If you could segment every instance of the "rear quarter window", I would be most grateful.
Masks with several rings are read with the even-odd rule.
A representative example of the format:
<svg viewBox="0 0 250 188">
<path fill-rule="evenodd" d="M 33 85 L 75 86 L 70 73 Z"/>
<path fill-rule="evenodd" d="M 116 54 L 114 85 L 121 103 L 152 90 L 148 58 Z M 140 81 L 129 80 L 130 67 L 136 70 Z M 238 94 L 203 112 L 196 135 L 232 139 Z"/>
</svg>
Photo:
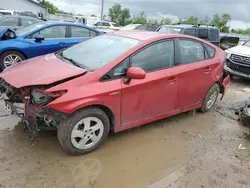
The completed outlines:
<svg viewBox="0 0 250 188">
<path fill-rule="evenodd" d="M 209 32 L 209 36 L 208 37 L 209 41 L 219 41 L 219 31 L 216 29 L 210 29 Z"/>
<path fill-rule="evenodd" d="M 208 40 L 208 29 L 198 29 L 198 38 L 205 39 L 203 40 Z"/>
<path fill-rule="evenodd" d="M 204 43 L 203 44 L 207 52 L 208 57 L 206 58 L 210 59 L 214 57 L 215 55 L 216 50 L 212 47 L 211 46 Z"/>
<path fill-rule="evenodd" d="M 183 34 L 189 35 L 192 36 L 196 36 L 196 29 L 186 29 Z"/>
</svg>

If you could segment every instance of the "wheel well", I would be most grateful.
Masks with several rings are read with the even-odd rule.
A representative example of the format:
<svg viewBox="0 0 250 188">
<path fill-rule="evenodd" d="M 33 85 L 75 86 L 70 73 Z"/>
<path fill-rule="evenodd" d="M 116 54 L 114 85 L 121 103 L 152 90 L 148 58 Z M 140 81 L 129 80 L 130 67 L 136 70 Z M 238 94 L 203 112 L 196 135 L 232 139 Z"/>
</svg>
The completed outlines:
<svg viewBox="0 0 250 188">
<path fill-rule="evenodd" d="M 103 105 L 89 105 L 91 106 L 87 106 L 83 108 L 96 107 L 100 109 L 108 116 L 110 123 L 110 130 L 113 131 L 114 131 L 115 118 L 113 112 L 107 107 Z"/>
<path fill-rule="evenodd" d="M 10 49 L 3 51 L 0 55 L 0 56 L 4 53 L 9 51 L 13 51 L 21 53 L 25 58 L 26 60 L 28 58 L 23 52 L 15 49 Z"/>
</svg>

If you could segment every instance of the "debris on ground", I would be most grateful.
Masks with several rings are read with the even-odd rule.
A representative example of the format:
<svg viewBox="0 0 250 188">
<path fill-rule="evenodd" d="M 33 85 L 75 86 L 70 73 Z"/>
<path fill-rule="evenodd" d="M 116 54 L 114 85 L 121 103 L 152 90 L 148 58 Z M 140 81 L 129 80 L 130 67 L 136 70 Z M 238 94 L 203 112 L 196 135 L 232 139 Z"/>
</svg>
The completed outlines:
<svg viewBox="0 0 250 188">
<path fill-rule="evenodd" d="M 244 101 L 238 102 L 234 104 L 230 107 L 225 107 L 217 106 L 215 107 L 215 111 L 216 111 L 224 116 L 228 117 L 234 120 L 238 121 L 243 125 L 250 128 L 250 100 L 246 100 Z"/>
<path fill-rule="evenodd" d="M 239 150 L 245 150 L 246 148 L 242 146 L 242 145 L 241 143 L 238 147 Z"/>
</svg>

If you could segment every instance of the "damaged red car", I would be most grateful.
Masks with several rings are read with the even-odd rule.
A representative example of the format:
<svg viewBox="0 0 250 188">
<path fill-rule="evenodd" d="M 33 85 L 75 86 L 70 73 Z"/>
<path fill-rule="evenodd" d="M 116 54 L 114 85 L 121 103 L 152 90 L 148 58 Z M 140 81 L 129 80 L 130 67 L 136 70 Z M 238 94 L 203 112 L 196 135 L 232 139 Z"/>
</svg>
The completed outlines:
<svg viewBox="0 0 250 188">
<path fill-rule="evenodd" d="M 104 143 L 110 131 L 117 132 L 135 127 L 190 110 L 199 109 L 203 112 L 207 112 L 212 108 L 220 93 L 224 94 L 230 81 L 230 77 L 224 77 L 223 72 L 225 57 L 225 52 L 207 41 L 185 35 L 169 35 L 151 32 L 131 31 L 119 31 L 94 38 L 61 51 L 21 62 L 4 70 L 1 75 L 1 87 L 2 97 L 5 101 L 5 107 L 7 111 L 21 115 L 24 123 L 30 133 L 37 134 L 40 129 L 57 129 L 58 140 L 66 152 L 73 155 L 85 154 L 94 150 Z M 18 103 L 25 104 L 24 112 L 19 112 Z"/>
</svg>

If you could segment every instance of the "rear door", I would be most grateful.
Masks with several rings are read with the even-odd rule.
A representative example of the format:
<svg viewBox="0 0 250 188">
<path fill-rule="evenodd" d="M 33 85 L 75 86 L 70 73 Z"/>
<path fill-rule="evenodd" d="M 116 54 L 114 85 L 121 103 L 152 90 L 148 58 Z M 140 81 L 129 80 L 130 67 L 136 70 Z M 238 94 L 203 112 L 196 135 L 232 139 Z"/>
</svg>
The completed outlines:
<svg viewBox="0 0 250 188">
<path fill-rule="evenodd" d="M 215 68 L 220 65 L 219 60 L 213 58 L 215 54 L 215 49 L 212 47 L 195 40 L 187 39 L 179 39 L 178 42 L 179 63 L 178 70 L 179 68 L 178 79 L 179 83 L 178 88 L 178 95 L 177 99 L 176 108 L 182 111 L 186 111 L 188 109 L 196 107 L 200 107 L 206 94 L 208 90 L 212 85 L 214 81 L 213 80 L 212 74 Z"/>
<path fill-rule="evenodd" d="M 160 42 L 152 44 L 144 48 L 138 52 L 131 56 L 130 61 L 131 66 L 138 67 L 142 68 L 146 73 L 146 78 L 141 80 L 131 80 L 129 84 L 122 83 L 122 92 L 121 115 L 121 122 L 122 126 L 129 128 L 141 121 L 148 119 L 153 118 L 158 115 L 169 113 L 174 111 L 176 101 L 178 85 L 178 81 L 176 75 L 173 74 L 175 54 L 174 51 L 174 40 L 165 40 Z"/>
<path fill-rule="evenodd" d="M 44 28 L 37 32 L 32 34 L 33 35 L 28 36 L 26 40 L 30 43 L 29 52 L 29 57 L 33 57 L 46 54 L 55 52 L 64 48 L 68 47 L 68 38 L 66 38 L 66 25 L 57 25 L 55 26 L 51 26 Z M 40 35 L 44 36 L 45 40 L 38 42 L 35 41 L 35 36 L 38 36 L 36 35 Z"/>
<path fill-rule="evenodd" d="M 87 28 L 75 26 L 70 26 L 69 29 L 70 29 L 69 32 L 69 46 L 73 45 L 78 43 L 89 39 L 90 38 L 98 35 L 97 32 L 94 31 Z"/>
</svg>

